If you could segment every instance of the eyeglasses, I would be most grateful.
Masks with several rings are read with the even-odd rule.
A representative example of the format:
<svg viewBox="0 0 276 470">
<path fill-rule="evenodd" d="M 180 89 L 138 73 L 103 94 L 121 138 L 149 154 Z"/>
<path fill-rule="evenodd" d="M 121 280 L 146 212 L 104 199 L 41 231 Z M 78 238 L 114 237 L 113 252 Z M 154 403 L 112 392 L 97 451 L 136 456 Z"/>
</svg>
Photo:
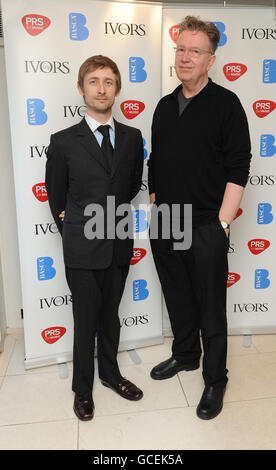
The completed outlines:
<svg viewBox="0 0 276 470">
<path fill-rule="evenodd" d="M 213 52 L 205 50 L 200 49 L 198 48 L 194 48 L 186 49 L 182 47 L 176 47 L 174 48 L 177 56 L 179 56 L 183 55 L 187 52 L 189 57 L 196 58 L 197 58 L 203 54 L 207 53 L 213 55 Z"/>
</svg>

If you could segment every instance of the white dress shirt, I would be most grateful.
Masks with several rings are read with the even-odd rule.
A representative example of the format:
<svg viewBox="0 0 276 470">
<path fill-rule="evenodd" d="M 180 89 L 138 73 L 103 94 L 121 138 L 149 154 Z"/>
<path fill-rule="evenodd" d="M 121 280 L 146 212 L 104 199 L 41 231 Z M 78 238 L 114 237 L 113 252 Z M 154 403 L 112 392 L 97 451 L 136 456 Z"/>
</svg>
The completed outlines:
<svg viewBox="0 0 276 470">
<path fill-rule="evenodd" d="M 103 136 L 101 132 L 97 130 L 98 127 L 102 125 L 102 124 L 98 122 L 89 115 L 86 112 L 85 117 L 85 119 L 92 132 L 93 132 L 98 142 L 100 147 L 101 147 Z M 104 124 L 110 126 L 109 130 L 110 140 L 113 147 L 114 149 L 115 141 L 115 127 L 113 118 L 111 115 L 110 119 Z"/>
</svg>

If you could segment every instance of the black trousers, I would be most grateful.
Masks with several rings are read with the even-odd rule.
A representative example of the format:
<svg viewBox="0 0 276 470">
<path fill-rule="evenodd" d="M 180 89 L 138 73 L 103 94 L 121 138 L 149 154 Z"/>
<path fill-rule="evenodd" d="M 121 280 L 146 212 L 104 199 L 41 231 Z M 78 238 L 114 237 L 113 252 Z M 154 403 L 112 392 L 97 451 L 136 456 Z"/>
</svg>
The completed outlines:
<svg viewBox="0 0 276 470">
<path fill-rule="evenodd" d="M 199 359 L 201 355 L 200 331 L 201 333 L 204 353 L 203 362 L 203 377 L 206 385 L 227 385 L 227 371 L 226 367 L 227 345 L 226 295 L 228 271 L 228 264 L 227 255 L 229 247 L 229 241 L 222 227 L 218 218 L 210 223 L 193 229 L 193 237 L 191 249 L 185 251 L 181 250 L 177 251 L 173 249 L 173 240 L 151 239 L 151 246 L 154 259 L 164 295 L 174 337 L 172 348 L 173 357 L 180 362 L 192 362 Z"/>
<path fill-rule="evenodd" d="M 91 395 L 94 377 L 94 365 L 95 335 L 97 335 L 97 347 L 99 378 L 112 384 L 118 383 L 122 380 L 117 361 L 117 356 L 120 334 L 120 324 L 118 314 L 118 309 L 124 289 L 129 267 L 129 265 L 119 266 L 114 262 L 106 269 L 93 270 L 66 268 L 66 278 L 72 294 L 74 325 L 73 372 L 72 391 L 81 396 Z"/>
</svg>

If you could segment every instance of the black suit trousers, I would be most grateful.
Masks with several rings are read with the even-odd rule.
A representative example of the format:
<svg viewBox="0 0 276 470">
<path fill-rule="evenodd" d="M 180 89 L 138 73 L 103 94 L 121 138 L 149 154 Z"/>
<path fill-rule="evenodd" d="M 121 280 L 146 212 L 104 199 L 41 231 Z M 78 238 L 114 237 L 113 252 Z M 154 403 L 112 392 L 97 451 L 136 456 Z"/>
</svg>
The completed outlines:
<svg viewBox="0 0 276 470">
<path fill-rule="evenodd" d="M 107 269 L 75 269 L 66 267 L 66 278 L 72 294 L 74 326 L 73 371 L 72 391 L 81 396 L 91 395 L 93 387 L 94 373 L 95 336 L 97 338 L 97 350 L 99 374 L 100 379 L 112 384 L 118 383 L 122 380 L 117 361 L 117 356 L 120 334 L 120 323 L 118 313 L 119 306 L 124 289 L 130 264 L 118 266 L 114 260 Z"/>
<path fill-rule="evenodd" d="M 229 241 L 218 219 L 207 224 L 193 229 L 193 236 L 192 245 L 189 250 L 177 251 L 173 249 L 173 240 L 151 239 L 151 245 L 154 259 L 161 284 L 169 316 L 174 337 L 172 348 L 173 357 L 180 362 L 188 363 L 198 360 L 201 355 L 200 331 L 204 353 L 203 362 L 203 377 L 206 385 L 227 385 L 227 371 L 226 367 L 227 345 L 226 295 L 228 271 L 228 264 L 227 255 L 229 247 Z"/>
</svg>

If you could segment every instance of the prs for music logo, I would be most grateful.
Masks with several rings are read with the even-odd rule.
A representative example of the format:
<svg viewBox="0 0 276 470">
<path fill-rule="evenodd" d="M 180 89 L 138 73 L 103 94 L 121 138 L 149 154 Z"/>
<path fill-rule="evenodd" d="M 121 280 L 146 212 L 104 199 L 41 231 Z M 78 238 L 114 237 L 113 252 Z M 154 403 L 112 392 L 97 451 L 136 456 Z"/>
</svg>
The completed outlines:
<svg viewBox="0 0 276 470">
<path fill-rule="evenodd" d="M 36 36 L 41 33 L 50 26 L 51 22 L 49 18 L 42 15 L 36 14 L 27 14 L 21 19 L 24 29 L 25 27 L 26 32 L 32 36 Z"/>
<path fill-rule="evenodd" d="M 130 261 L 130 265 L 134 265 L 138 263 L 146 254 L 146 250 L 142 248 L 134 248 L 133 251 L 133 255 Z"/>
<path fill-rule="evenodd" d="M 262 118 L 266 117 L 269 114 L 276 108 L 276 103 L 270 100 L 268 100 L 262 99 L 264 100 L 259 100 L 253 103 L 253 109 L 257 117 Z"/>
<path fill-rule="evenodd" d="M 243 64 L 239 63 L 229 63 L 224 65 L 223 70 L 224 73 L 226 78 L 230 81 L 234 81 L 241 77 L 247 70 L 247 66 Z"/>
<path fill-rule="evenodd" d="M 65 327 L 57 326 L 53 326 L 55 327 L 46 328 L 46 329 L 42 331 L 41 335 L 44 341 L 49 344 L 52 344 L 59 340 L 66 332 L 66 328 Z"/>
<path fill-rule="evenodd" d="M 122 102 L 120 106 L 122 112 L 126 118 L 130 120 L 135 118 L 136 117 L 145 109 L 145 105 L 143 102 L 134 100 L 127 100 L 123 102 Z"/>
<path fill-rule="evenodd" d="M 237 282 L 240 280 L 240 275 L 237 273 L 229 272 L 228 275 L 227 284 L 227 288 L 232 286 Z"/>
<path fill-rule="evenodd" d="M 265 250 L 270 246 L 270 242 L 268 240 L 262 239 L 253 239 L 248 242 L 248 247 L 252 254 L 257 255 L 261 253 Z"/>
<path fill-rule="evenodd" d="M 46 202 L 48 199 L 47 191 L 46 190 L 45 183 L 43 182 L 35 184 L 32 188 L 32 191 L 37 200 L 41 202 Z"/>
</svg>

